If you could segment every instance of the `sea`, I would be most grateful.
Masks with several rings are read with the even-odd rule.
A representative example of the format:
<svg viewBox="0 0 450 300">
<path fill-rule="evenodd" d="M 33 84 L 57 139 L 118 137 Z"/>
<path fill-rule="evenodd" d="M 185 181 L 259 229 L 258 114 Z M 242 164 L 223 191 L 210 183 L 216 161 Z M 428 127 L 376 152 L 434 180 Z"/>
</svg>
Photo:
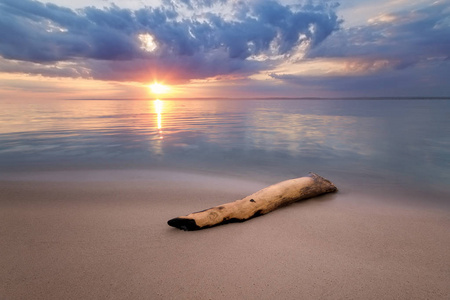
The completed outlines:
<svg viewBox="0 0 450 300">
<path fill-rule="evenodd" d="M 443 201 L 450 204 L 450 99 L 392 99 L 187 99 L 170 100 L 160 99 L 140 100 L 20 100 L 12 99 L 0 100 L 0 177 L 4 179 L 18 172 L 65 170 L 178 170 L 272 182 L 306 175 L 311 171 L 336 182 L 341 191 L 356 190 L 380 193 L 405 193 L 409 195 L 421 195 L 420 201 Z"/>
</svg>

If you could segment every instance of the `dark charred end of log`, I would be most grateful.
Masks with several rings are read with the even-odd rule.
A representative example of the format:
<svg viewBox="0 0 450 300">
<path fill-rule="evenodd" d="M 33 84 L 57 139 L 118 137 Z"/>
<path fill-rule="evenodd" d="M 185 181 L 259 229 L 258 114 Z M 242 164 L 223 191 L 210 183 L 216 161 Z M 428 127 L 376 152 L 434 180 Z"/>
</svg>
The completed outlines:
<svg viewBox="0 0 450 300">
<path fill-rule="evenodd" d="M 196 223 L 194 219 L 180 218 L 175 218 L 173 219 L 172 219 L 167 222 L 169 226 L 170 226 L 186 231 L 192 231 L 202 229 Z"/>
<path fill-rule="evenodd" d="M 311 172 L 310 172 L 308 176 L 312 178 L 320 187 L 323 191 L 323 193 L 337 192 L 338 190 L 336 186 L 329 180 L 315 173 Z"/>
</svg>

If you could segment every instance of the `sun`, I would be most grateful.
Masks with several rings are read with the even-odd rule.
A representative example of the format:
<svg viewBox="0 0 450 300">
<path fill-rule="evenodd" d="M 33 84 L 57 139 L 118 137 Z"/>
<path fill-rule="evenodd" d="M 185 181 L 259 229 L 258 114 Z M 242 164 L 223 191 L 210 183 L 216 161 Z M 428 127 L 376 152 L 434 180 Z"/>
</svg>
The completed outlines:
<svg viewBox="0 0 450 300">
<path fill-rule="evenodd" d="M 154 84 L 149 85 L 149 87 L 152 93 L 157 94 L 163 94 L 169 92 L 170 88 L 169 86 L 161 84 L 157 82 L 152 83 Z"/>
</svg>

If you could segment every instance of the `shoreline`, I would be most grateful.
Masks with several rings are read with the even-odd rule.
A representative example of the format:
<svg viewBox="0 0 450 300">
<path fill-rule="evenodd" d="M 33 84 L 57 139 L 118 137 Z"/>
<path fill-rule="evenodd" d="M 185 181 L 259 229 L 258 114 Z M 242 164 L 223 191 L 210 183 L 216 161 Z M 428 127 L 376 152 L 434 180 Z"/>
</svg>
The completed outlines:
<svg viewBox="0 0 450 300">
<path fill-rule="evenodd" d="M 182 182 L 188 182 L 197 186 L 208 187 L 204 182 L 209 182 L 214 189 L 226 187 L 232 190 L 247 187 L 246 192 L 250 194 L 275 183 L 298 177 L 307 176 L 309 172 L 300 173 L 295 176 L 289 173 L 285 176 L 278 174 L 260 172 L 232 173 L 228 170 L 220 170 L 214 171 L 189 168 L 159 167 L 123 168 L 106 168 L 99 166 L 91 168 L 85 166 L 73 167 L 64 167 L 53 166 L 53 168 L 23 170 L 25 169 L 11 170 L 0 174 L 0 182 L 23 182 L 27 181 L 56 182 L 150 182 L 176 182 L 178 186 Z M 333 182 L 338 188 L 342 199 L 348 199 L 344 196 L 359 194 L 363 202 L 367 199 L 375 201 L 394 206 L 411 206 L 419 208 L 425 208 L 450 210 L 449 191 L 442 189 L 430 189 L 426 187 L 399 185 L 395 182 L 383 182 L 376 178 L 358 178 L 354 175 L 350 176 L 344 173 L 339 174 L 335 171 L 325 172 L 316 172 Z"/>
<path fill-rule="evenodd" d="M 450 244 L 450 217 L 447 210 L 432 206 L 424 207 L 379 199 L 382 194 L 370 195 L 341 186 L 339 192 L 302 201 L 248 221 L 192 232 L 185 232 L 168 226 L 166 222 L 171 218 L 242 198 L 267 185 L 265 181 L 189 172 L 124 170 L 120 171 L 90 171 L 89 176 L 83 171 L 69 171 L 11 174 L 0 176 L 0 237 L 2 241 L 0 263 L 0 296 L 9 299 L 76 299 L 85 298 L 108 299 L 112 298 L 155 299 L 275 299 L 322 298 L 375 299 L 379 298 L 444 299 L 450 297 L 450 255 L 448 251 Z"/>
</svg>

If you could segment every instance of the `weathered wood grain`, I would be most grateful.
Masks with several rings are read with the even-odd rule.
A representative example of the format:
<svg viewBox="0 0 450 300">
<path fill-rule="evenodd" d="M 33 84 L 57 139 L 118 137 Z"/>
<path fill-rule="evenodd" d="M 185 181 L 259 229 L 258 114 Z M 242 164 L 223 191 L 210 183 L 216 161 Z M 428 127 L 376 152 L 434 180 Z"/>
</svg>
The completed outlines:
<svg viewBox="0 0 450 300">
<path fill-rule="evenodd" d="M 333 183 L 326 179 L 314 173 L 310 173 L 308 176 L 284 181 L 265 188 L 240 200 L 224 204 L 184 216 L 174 218 L 168 221 L 168 225 L 184 230 L 196 230 L 233 222 L 241 222 L 270 212 L 282 206 L 285 206 L 297 201 L 313 197 L 321 194 L 338 191 Z"/>
</svg>

